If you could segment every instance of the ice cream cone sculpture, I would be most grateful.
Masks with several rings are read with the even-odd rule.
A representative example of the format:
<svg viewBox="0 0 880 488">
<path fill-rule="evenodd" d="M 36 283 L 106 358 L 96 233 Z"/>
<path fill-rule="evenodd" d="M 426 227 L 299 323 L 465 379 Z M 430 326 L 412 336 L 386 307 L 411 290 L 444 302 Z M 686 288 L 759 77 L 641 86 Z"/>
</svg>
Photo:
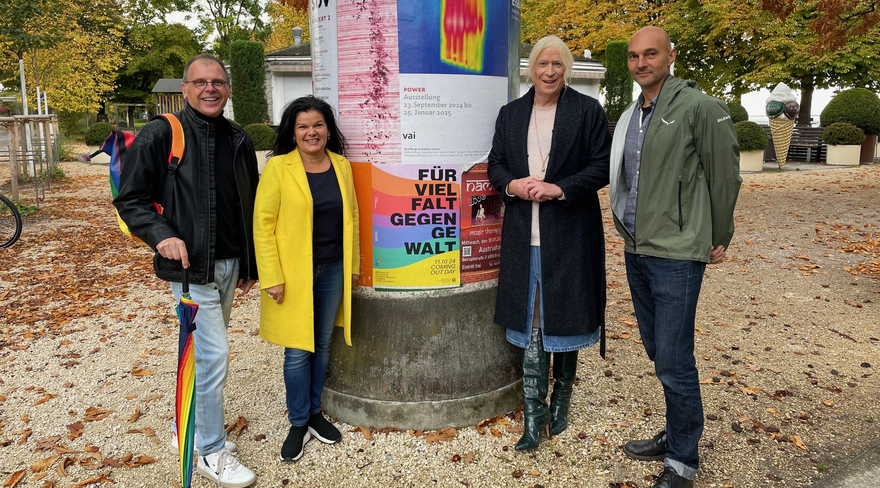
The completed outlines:
<svg viewBox="0 0 880 488">
<path fill-rule="evenodd" d="M 773 141 L 777 162 L 780 170 L 784 169 L 787 158 L 787 154 L 789 150 L 794 125 L 794 121 L 786 118 L 777 118 L 769 119 L 769 124 Z"/>
<path fill-rule="evenodd" d="M 788 86 L 783 83 L 779 83 L 768 98 L 766 102 L 766 113 L 769 118 L 769 123 L 778 165 L 780 170 L 784 169 L 791 140 L 795 120 L 799 112 L 799 107 L 794 94 Z"/>
</svg>

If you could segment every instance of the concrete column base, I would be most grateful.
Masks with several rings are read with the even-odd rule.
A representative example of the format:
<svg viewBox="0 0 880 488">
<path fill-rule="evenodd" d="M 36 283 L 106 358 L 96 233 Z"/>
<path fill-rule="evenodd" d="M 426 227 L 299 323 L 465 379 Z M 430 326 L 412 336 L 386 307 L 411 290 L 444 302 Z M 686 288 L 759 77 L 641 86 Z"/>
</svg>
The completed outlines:
<svg viewBox="0 0 880 488">
<path fill-rule="evenodd" d="M 354 425 L 411 429 L 430 429 L 474 425 L 481 420 L 511 411 L 521 403 L 521 350 L 506 341 L 504 329 L 494 324 L 495 282 L 489 282 L 455 289 L 418 292 L 379 292 L 369 289 L 359 289 L 352 302 L 352 348 L 345 345 L 341 329 L 336 328 L 331 346 L 330 362 L 322 402 L 329 414 Z"/>
<path fill-rule="evenodd" d="M 513 410 L 522 402 L 522 379 L 498 389 L 475 396 L 439 401 L 413 402 L 400 402 L 362 398 L 334 391 L 326 386 L 322 398 L 322 403 L 329 413 L 352 425 L 369 426 L 393 426 L 403 429 L 435 429 L 453 427 L 473 426 L 482 420 Z"/>
</svg>

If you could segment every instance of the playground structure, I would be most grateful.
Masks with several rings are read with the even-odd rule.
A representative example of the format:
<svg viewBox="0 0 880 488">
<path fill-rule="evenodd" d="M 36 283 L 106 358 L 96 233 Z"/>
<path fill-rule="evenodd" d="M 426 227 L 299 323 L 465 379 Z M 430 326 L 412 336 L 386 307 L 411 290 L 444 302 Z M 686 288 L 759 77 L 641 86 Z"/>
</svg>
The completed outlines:
<svg viewBox="0 0 880 488">
<path fill-rule="evenodd" d="M 8 146 L 0 145 L 0 186 L 4 187 L 7 179 L 11 182 L 8 194 L 15 203 L 21 200 L 20 180 L 34 182 L 35 204 L 45 198 L 45 191 L 50 188 L 50 170 L 56 168 L 59 162 L 58 141 L 59 130 L 57 116 L 53 114 L 48 115 L 17 115 L 10 117 L 0 117 L 0 131 L 5 131 L 8 135 Z"/>
</svg>

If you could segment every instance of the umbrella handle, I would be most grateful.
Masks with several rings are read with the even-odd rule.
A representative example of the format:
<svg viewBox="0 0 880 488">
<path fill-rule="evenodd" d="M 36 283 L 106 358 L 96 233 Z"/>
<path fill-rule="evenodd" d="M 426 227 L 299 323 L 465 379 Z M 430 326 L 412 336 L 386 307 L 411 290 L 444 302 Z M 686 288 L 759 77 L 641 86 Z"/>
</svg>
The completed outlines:
<svg viewBox="0 0 880 488">
<path fill-rule="evenodd" d="M 187 295 L 189 294 L 188 271 L 187 267 L 183 269 L 182 288 L 182 294 Z"/>
</svg>

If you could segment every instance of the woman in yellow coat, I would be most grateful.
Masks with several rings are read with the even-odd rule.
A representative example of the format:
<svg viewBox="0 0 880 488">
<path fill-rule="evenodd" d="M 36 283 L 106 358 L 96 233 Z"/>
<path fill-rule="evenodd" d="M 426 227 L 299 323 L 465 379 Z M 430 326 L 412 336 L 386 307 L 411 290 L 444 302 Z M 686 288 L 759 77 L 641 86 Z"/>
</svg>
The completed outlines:
<svg viewBox="0 0 880 488">
<path fill-rule="evenodd" d="M 339 441 L 342 434 L 319 412 L 329 358 L 330 341 L 334 325 L 343 327 L 346 343 L 350 346 L 351 292 L 357 285 L 359 271 L 358 212 L 351 166 L 348 160 L 341 155 L 345 143 L 328 104 L 311 95 L 293 101 L 284 111 L 273 151 L 275 156 L 268 161 L 258 186 L 254 215 L 254 241 L 262 290 L 260 337 L 285 348 L 284 375 L 288 416 L 291 426 L 281 449 L 280 461 L 293 462 L 301 459 L 305 444 L 312 436 L 329 445 Z"/>
</svg>

